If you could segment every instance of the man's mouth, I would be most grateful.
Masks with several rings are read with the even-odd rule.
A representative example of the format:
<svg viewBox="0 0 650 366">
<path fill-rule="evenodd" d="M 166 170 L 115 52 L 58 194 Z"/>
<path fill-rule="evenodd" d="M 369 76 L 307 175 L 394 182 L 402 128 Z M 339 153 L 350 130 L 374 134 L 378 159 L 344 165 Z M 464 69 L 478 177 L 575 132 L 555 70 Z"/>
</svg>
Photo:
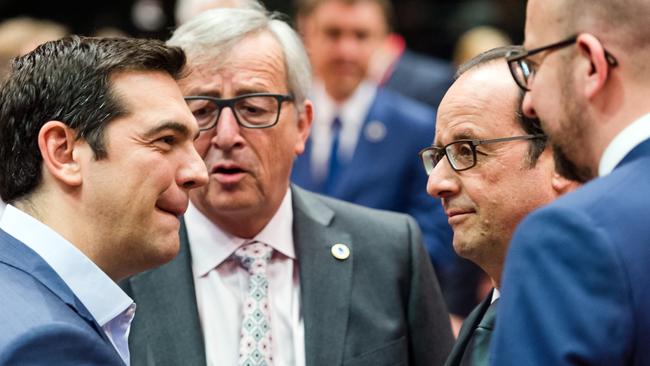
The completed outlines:
<svg viewBox="0 0 650 366">
<path fill-rule="evenodd" d="M 233 184 L 237 183 L 244 178 L 245 174 L 247 171 L 237 164 L 231 163 L 219 163 L 214 166 L 211 170 L 211 174 L 219 183 L 224 184 Z"/>
<path fill-rule="evenodd" d="M 242 169 L 238 167 L 233 167 L 217 166 L 212 170 L 212 174 L 236 174 L 243 173 L 246 172 Z"/>
<path fill-rule="evenodd" d="M 187 208 L 188 204 L 187 200 L 184 204 L 180 202 L 176 204 L 172 204 L 170 203 L 166 204 L 158 203 L 156 204 L 156 208 L 160 211 L 164 213 L 178 217 L 182 216 L 185 212 Z"/>
<path fill-rule="evenodd" d="M 471 214 L 475 214 L 475 210 L 467 209 L 447 209 L 445 212 L 448 217 L 448 224 L 453 225 L 460 222 L 461 221 L 466 217 Z"/>
</svg>

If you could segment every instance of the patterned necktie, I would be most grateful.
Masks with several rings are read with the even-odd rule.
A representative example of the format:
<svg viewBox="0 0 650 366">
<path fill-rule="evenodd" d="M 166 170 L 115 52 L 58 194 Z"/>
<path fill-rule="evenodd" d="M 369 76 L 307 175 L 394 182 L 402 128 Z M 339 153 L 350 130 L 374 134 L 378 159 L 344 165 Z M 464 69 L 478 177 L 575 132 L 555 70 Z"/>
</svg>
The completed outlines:
<svg viewBox="0 0 650 366">
<path fill-rule="evenodd" d="M 255 241 L 239 248 L 234 254 L 241 264 L 248 272 L 250 276 L 248 292 L 244 302 L 240 342 L 240 351 L 238 365 L 243 366 L 255 366 L 262 365 L 269 366 L 273 365 L 271 328 L 270 327 L 270 307 L 268 295 L 268 285 L 267 268 L 270 261 L 273 249 L 264 243 Z"/>
<path fill-rule="evenodd" d="M 324 192 L 327 194 L 333 194 L 334 188 L 336 184 L 341 166 L 341 162 L 339 158 L 340 134 L 342 126 L 341 121 L 338 116 L 334 118 L 331 127 L 331 133 L 332 137 L 331 144 L 330 155 L 328 163 L 328 169 L 325 181 Z"/>
<path fill-rule="evenodd" d="M 491 336 L 495 325 L 498 298 L 489 306 L 479 324 L 473 333 L 465 349 L 460 365 L 463 366 L 476 366 L 489 365 L 490 358 L 489 352 Z"/>
</svg>

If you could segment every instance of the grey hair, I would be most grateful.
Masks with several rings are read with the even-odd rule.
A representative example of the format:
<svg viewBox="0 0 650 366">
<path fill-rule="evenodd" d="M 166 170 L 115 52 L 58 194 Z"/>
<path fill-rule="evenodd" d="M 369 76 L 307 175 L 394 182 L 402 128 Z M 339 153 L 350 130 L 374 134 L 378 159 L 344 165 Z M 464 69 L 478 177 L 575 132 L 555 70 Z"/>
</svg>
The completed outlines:
<svg viewBox="0 0 650 366">
<path fill-rule="evenodd" d="M 195 16 L 206 10 L 214 8 L 247 8 L 265 11 L 264 6 L 257 0 L 178 0 L 176 5 L 175 12 L 176 24 L 180 26 L 188 21 Z"/>
<path fill-rule="evenodd" d="M 262 32 L 267 32 L 274 36 L 282 48 L 289 92 L 294 96 L 298 109 L 302 112 L 307 94 L 311 86 L 311 69 L 306 51 L 299 36 L 285 21 L 281 20 L 281 15 L 276 13 L 272 14 L 264 10 L 249 8 L 220 8 L 208 10 L 193 18 L 178 28 L 167 42 L 168 45 L 175 45 L 182 48 L 186 53 L 190 64 L 194 64 L 222 59 L 238 43 L 250 35 Z"/>
</svg>

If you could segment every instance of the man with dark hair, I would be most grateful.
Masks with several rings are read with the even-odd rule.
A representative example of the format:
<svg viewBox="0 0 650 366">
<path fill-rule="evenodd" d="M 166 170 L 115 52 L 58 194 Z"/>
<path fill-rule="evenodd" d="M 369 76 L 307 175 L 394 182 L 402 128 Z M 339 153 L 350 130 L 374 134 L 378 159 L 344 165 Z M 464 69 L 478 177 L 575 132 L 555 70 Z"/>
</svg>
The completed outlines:
<svg viewBox="0 0 650 366">
<path fill-rule="evenodd" d="M 483 53 L 460 67 L 457 78 L 440 105 L 434 146 L 422 150 L 421 154 L 429 179 L 427 189 L 432 196 L 440 198 L 454 232 L 453 247 L 459 255 L 475 263 L 485 271 L 491 279 L 494 289 L 489 295 L 465 320 L 455 346 L 446 362 L 446 366 L 488 365 L 490 336 L 494 325 L 502 271 L 509 242 L 516 226 L 525 215 L 538 207 L 550 202 L 576 185 L 556 173 L 552 152 L 546 148 L 546 139 L 537 120 L 523 116 L 520 109 L 522 94 L 513 81 L 508 78 L 508 71 L 504 56 L 517 47 L 502 47 Z"/>
<path fill-rule="evenodd" d="M 198 127 L 175 81 L 185 63 L 184 51 L 155 41 L 128 39 L 101 39 L 72 36 L 44 44 L 24 56 L 14 59 L 8 78 L 0 90 L 0 195 L 8 205 L 0 220 L 0 291 L 4 295 L 0 317 L 0 365 L 129 365 L 127 339 L 136 304 L 113 282 L 173 259 L 179 248 L 179 219 L 188 205 L 188 191 L 207 182 L 205 167 L 193 146 Z"/>
<path fill-rule="evenodd" d="M 606 1 L 572 0 L 528 0 L 524 49 L 507 57 L 512 75 L 521 89 L 526 91 L 522 107 L 527 116 L 540 118 L 542 126 L 562 158 L 575 166 L 579 177 L 584 180 L 595 178 L 578 190 L 533 213 L 523 221 L 514 234 L 503 276 L 503 299 L 498 312 L 499 318 L 493 344 L 493 364 L 498 366 L 521 365 L 608 365 L 650 365 L 650 354 L 646 351 L 650 340 L 650 277 L 647 272 L 650 267 L 650 195 L 650 105 L 647 101 L 650 90 L 650 36 L 647 25 L 650 3 L 646 0 Z"/>
</svg>

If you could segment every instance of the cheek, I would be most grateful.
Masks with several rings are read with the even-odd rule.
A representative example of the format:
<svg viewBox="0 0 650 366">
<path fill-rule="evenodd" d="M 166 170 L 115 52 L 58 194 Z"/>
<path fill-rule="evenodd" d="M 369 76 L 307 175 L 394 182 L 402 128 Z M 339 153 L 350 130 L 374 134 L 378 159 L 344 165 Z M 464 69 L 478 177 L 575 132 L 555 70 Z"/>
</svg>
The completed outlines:
<svg viewBox="0 0 650 366">
<path fill-rule="evenodd" d="M 212 135 L 207 133 L 201 133 L 198 138 L 194 141 L 194 147 L 197 151 L 201 158 L 205 158 L 210 147 L 210 143 Z"/>
</svg>

